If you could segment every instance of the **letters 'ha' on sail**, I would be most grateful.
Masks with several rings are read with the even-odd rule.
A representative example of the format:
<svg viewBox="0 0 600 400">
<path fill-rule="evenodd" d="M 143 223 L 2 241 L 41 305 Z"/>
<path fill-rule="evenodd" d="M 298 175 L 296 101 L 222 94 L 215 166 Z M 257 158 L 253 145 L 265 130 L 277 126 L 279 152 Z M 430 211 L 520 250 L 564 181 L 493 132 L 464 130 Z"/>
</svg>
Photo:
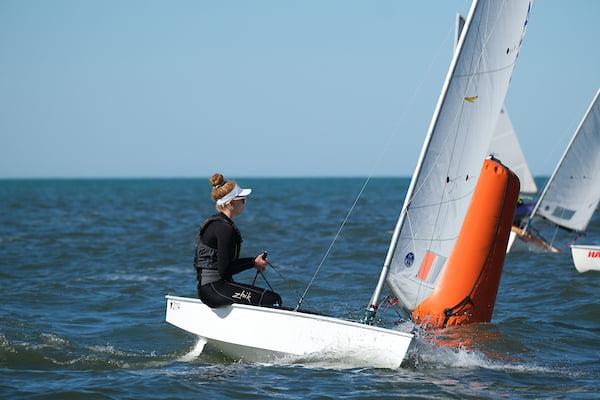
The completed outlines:
<svg viewBox="0 0 600 400">
<path fill-rule="evenodd" d="M 599 203 L 600 196 L 600 88 L 599 89 L 570 142 L 539 200 L 534 212 L 557 225 L 575 231 L 585 231 L 590 220 Z"/>
<path fill-rule="evenodd" d="M 507 166 L 518 176 L 522 193 L 533 194 L 537 192 L 537 186 L 525 158 L 515 131 L 505 106 L 503 106 L 497 121 L 489 148 L 489 153 L 501 160 L 503 164 Z M 458 44 L 458 42 L 465 20 L 461 15 L 457 13 L 455 36 L 455 48 Z"/>
<path fill-rule="evenodd" d="M 511 76 L 525 32 L 531 3 L 525 0 L 480 0 L 473 2 L 430 126 L 394 235 L 386 261 L 391 258 L 386 281 L 388 287 L 407 310 L 412 310 L 432 294 L 452 252 L 472 197 L 508 87 Z"/>
</svg>

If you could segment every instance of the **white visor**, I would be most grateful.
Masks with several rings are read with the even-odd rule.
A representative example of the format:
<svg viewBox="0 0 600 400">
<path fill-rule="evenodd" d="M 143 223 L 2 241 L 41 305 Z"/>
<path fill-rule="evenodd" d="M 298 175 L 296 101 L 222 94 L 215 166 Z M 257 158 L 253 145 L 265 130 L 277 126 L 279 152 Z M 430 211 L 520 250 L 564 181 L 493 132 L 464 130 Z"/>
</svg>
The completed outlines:
<svg viewBox="0 0 600 400">
<path fill-rule="evenodd" d="M 248 188 L 244 188 L 244 189 L 241 188 L 236 184 L 234 188 L 226 195 L 220 199 L 217 200 L 217 205 L 221 206 L 236 198 L 244 198 L 250 194 L 252 190 Z"/>
</svg>

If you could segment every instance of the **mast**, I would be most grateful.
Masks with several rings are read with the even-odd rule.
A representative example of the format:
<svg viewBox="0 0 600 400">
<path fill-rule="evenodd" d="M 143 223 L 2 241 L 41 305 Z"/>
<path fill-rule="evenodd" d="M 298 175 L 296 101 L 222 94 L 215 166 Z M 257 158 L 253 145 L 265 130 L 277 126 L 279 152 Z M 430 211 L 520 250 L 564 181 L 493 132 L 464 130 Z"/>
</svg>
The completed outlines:
<svg viewBox="0 0 600 400">
<path fill-rule="evenodd" d="M 401 229 L 405 221 L 417 181 L 422 168 L 424 159 L 431 142 L 433 135 L 440 113 L 443 104 L 446 98 L 449 85 L 456 68 L 457 62 L 462 49 L 466 34 L 470 27 L 470 23 L 478 4 L 478 0 L 473 0 L 472 4 L 465 23 L 466 29 L 462 29 L 455 52 L 454 52 L 449 70 L 445 80 L 441 95 L 438 100 L 435 111 L 428 130 L 428 133 L 423 146 L 405 198 L 401 213 L 395 227 L 379 278 L 369 303 L 365 311 L 364 322 L 371 323 L 377 311 L 379 298 L 389 271 L 395 249 L 397 245 Z"/>
<path fill-rule="evenodd" d="M 598 98 L 600 94 L 600 88 L 594 97 L 576 130 L 562 156 L 545 186 L 543 191 L 540 196 L 530 215 L 527 219 L 527 221 L 523 229 L 527 231 L 531 221 L 534 217 L 542 202 L 546 194 L 552 183 L 555 179 L 566 157 L 573 145 L 576 139 L 581 131 L 583 125 L 587 119 Z"/>
</svg>

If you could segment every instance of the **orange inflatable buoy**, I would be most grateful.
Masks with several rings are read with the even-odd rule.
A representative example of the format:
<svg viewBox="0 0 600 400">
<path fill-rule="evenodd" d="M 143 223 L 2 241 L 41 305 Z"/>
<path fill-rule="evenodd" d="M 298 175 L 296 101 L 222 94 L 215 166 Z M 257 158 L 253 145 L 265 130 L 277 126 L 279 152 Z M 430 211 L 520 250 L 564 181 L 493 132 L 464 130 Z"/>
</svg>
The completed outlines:
<svg viewBox="0 0 600 400">
<path fill-rule="evenodd" d="M 496 160 L 485 160 L 470 204 L 454 248 L 432 294 L 413 310 L 412 315 L 415 322 L 430 328 L 442 328 L 447 326 L 478 322 L 489 322 L 492 316 L 505 256 L 512 221 L 515 213 L 520 186 L 518 177 L 509 169 Z"/>
</svg>

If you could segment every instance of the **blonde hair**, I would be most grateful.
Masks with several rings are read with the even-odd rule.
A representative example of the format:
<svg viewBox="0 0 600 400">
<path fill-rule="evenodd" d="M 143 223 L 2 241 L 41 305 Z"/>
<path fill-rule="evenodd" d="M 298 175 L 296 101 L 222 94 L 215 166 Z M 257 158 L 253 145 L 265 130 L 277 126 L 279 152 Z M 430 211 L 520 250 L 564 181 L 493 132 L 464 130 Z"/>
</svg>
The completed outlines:
<svg viewBox="0 0 600 400">
<path fill-rule="evenodd" d="M 215 202 L 225 196 L 235 188 L 236 182 L 234 181 L 226 181 L 221 173 L 215 173 L 208 180 L 212 187 L 211 196 Z M 225 205 L 221 206 L 217 205 L 216 206 L 217 211 L 222 211 Z"/>
</svg>

